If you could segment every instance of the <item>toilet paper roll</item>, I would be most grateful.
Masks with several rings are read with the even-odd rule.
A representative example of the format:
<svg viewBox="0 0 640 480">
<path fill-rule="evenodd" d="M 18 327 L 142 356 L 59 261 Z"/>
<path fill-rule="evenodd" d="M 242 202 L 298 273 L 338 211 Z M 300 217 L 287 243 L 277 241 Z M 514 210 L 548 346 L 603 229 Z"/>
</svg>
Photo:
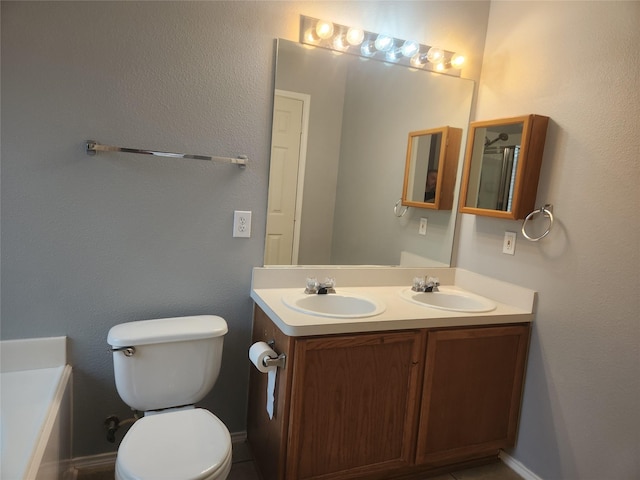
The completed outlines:
<svg viewBox="0 0 640 480">
<path fill-rule="evenodd" d="M 277 367 L 268 367 L 264 365 L 263 360 L 266 358 L 277 358 L 278 356 L 269 346 L 266 342 L 257 342 L 252 344 L 249 350 L 249 357 L 251 361 L 258 370 L 263 373 L 266 373 L 272 369 L 274 369 Z"/>
<path fill-rule="evenodd" d="M 276 358 L 279 356 L 264 342 L 257 342 L 252 344 L 249 350 L 249 357 L 251 361 L 258 370 L 263 373 L 267 373 L 268 377 L 266 396 L 266 409 L 270 419 L 273 419 L 274 405 L 274 397 L 277 369 L 277 367 L 273 366 L 268 367 L 264 365 L 263 360 L 266 358 Z"/>
</svg>

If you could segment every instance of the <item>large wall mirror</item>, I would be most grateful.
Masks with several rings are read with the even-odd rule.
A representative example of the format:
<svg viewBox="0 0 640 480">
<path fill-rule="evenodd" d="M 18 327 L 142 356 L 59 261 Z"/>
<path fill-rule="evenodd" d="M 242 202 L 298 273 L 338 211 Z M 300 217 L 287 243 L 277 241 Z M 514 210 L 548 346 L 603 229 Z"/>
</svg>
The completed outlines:
<svg viewBox="0 0 640 480">
<path fill-rule="evenodd" d="M 265 247 L 265 264 L 337 265 L 450 265 L 455 225 L 455 211 L 430 211 L 411 209 L 402 217 L 394 216 L 394 206 L 402 196 L 408 133 L 446 125 L 462 128 L 464 136 L 468 125 L 474 86 L 474 81 L 389 64 L 278 39 L 266 238 Z M 427 235 L 418 235 L 419 219 L 428 216 Z"/>
<path fill-rule="evenodd" d="M 460 201 L 460 212 L 511 219 L 522 219 L 534 210 L 539 176 L 549 117 L 537 115 L 527 115 L 511 118 L 472 122 L 470 126 Z"/>
</svg>

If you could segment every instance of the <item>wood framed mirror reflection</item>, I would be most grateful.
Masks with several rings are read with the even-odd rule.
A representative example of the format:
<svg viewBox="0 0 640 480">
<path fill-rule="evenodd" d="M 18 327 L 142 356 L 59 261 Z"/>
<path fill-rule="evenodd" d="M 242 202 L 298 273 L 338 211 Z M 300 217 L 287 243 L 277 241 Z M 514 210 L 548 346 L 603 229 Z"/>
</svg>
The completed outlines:
<svg viewBox="0 0 640 480">
<path fill-rule="evenodd" d="M 442 210 L 452 210 L 454 191 L 459 158 L 462 129 L 446 126 L 439 128 L 410 132 L 408 137 L 402 200 L 402 205 L 420 208 Z"/>
<path fill-rule="evenodd" d="M 394 216 L 393 207 L 401 197 L 405 166 L 408 132 L 441 125 L 463 127 L 463 136 L 468 128 L 474 84 L 471 80 L 381 62 L 279 39 L 277 43 L 272 140 L 269 180 L 265 265 L 288 264 L 313 265 L 418 265 L 450 266 L 457 210 L 434 210 L 429 212 L 427 236 L 418 235 L 419 220 L 426 210 L 412 209 L 402 218 Z M 298 145 L 282 147 L 274 137 L 289 124 L 298 129 L 293 138 L 303 139 Z M 284 96 L 292 97 L 298 101 L 302 114 L 296 114 L 297 120 L 280 108 L 280 98 Z M 286 177 L 293 186 L 286 190 L 281 181 Z M 285 205 L 285 191 L 294 191 Z M 309 119 L 306 130 L 300 117 Z M 284 211 L 290 212 L 288 220 L 277 223 L 285 218 Z"/>
<path fill-rule="evenodd" d="M 523 116 L 493 120 L 471 122 L 469 130 L 459 204 L 459 212 L 508 219 L 523 219 L 534 209 L 549 117 L 531 114 Z"/>
</svg>

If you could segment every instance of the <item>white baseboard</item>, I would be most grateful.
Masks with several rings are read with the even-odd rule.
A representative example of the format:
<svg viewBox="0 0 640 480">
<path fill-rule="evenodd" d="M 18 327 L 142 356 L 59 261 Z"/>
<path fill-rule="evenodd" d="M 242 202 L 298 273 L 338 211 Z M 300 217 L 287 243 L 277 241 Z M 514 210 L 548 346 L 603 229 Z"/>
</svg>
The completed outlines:
<svg viewBox="0 0 640 480">
<path fill-rule="evenodd" d="M 77 470 L 110 468 L 114 466 L 116 461 L 117 452 L 110 452 L 106 453 L 74 458 L 70 461 L 70 476 L 65 480 L 73 480 L 74 476 L 73 471 L 77 472 Z M 248 437 L 246 431 L 231 433 L 231 438 L 232 444 L 244 443 Z"/>
<path fill-rule="evenodd" d="M 527 468 L 520 462 L 506 453 L 500 449 L 499 456 L 503 463 L 513 470 L 519 475 L 523 477 L 526 480 L 544 480 L 538 476 Z"/>
</svg>

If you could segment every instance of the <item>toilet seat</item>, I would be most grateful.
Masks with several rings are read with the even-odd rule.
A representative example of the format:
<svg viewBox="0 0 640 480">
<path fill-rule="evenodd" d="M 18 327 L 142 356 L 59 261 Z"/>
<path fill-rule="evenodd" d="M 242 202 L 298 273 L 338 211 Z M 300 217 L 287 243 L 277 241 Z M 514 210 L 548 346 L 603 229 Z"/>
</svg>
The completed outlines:
<svg viewBox="0 0 640 480">
<path fill-rule="evenodd" d="M 231 467 L 231 439 L 227 428 L 217 417 L 207 410 L 198 408 L 146 416 L 135 422 L 123 439 L 118 451 L 116 463 L 116 478 L 122 480 L 162 480 L 202 480 L 225 479 Z"/>
</svg>

